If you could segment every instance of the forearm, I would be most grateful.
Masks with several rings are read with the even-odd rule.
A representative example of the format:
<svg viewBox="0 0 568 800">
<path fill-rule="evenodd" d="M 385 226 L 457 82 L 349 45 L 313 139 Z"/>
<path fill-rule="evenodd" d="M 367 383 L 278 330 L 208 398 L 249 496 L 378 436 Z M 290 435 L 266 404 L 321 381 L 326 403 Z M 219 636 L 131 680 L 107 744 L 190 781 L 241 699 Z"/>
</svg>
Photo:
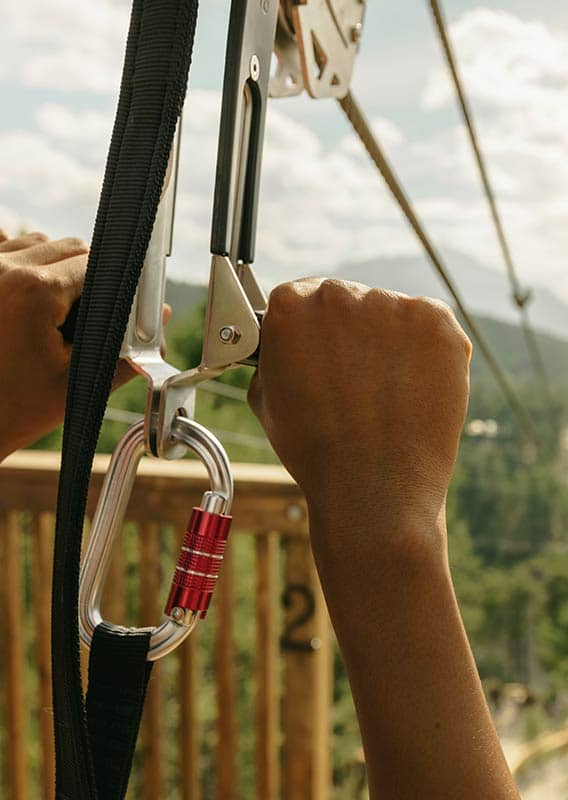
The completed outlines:
<svg viewBox="0 0 568 800">
<path fill-rule="evenodd" d="M 352 556 L 329 551 L 328 543 L 344 541 L 346 523 L 334 530 L 333 523 L 312 518 L 312 537 L 323 587 L 351 683 L 365 749 L 371 800 L 489 800 L 508 800 L 519 797 L 507 767 L 485 700 L 458 608 L 446 560 L 439 544 L 444 538 L 444 530 L 426 531 L 417 547 L 411 533 L 401 546 L 403 531 L 394 529 L 387 537 L 382 530 L 377 541 L 390 543 L 369 563 L 369 547 L 365 547 L 366 557 L 358 558 L 356 534 L 352 524 Z"/>
</svg>

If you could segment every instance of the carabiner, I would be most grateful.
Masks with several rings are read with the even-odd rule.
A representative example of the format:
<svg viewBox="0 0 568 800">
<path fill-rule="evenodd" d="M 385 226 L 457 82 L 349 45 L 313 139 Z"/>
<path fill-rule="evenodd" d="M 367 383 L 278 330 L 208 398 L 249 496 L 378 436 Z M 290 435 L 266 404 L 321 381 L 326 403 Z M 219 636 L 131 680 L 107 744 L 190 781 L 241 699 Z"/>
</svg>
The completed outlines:
<svg viewBox="0 0 568 800">
<path fill-rule="evenodd" d="M 181 549 L 165 611 L 167 619 L 156 627 L 137 629 L 151 631 L 148 660 L 154 661 L 175 649 L 193 630 L 199 618 L 205 616 L 219 572 L 231 520 L 229 513 L 233 497 L 233 482 L 229 462 L 224 449 L 214 435 L 193 420 L 178 415 L 172 427 L 172 437 L 198 455 L 208 472 L 211 489 L 204 493 L 201 506 L 194 509 Z M 104 481 L 93 522 L 91 535 L 81 570 L 79 594 L 79 628 L 82 641 L 90 647 L 95 628 L 103 621 L 100 609 L 101 600 L 113 546 L 119 536 L 134 482 L 139 461 L 144 452 L 144 422 L 138 422 L 130 428 L 119 443 L 113 455 Z M 112 625 L 117 630 L 126 630 L 124 626 Z"/>
</svg>

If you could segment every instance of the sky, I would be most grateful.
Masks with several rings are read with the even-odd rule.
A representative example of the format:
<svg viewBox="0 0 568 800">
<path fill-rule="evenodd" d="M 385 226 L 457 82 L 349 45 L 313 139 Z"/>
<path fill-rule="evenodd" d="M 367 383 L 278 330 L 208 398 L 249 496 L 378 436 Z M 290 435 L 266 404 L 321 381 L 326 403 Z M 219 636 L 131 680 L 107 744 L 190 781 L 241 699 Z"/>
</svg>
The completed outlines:
<svg viewBox="0 0 568 800">
<path fill-rule="evenodd" d="M 53 237 L 77 235 L 90 240 L 115 108 L 130 5 L 124 0 L 19 0 L 2 8 L 0 77 L 0 225 L 13 235 L 23 228 L 43 230 Z M 568 271 L 565 266 L 568 237 L 568 13 L 557 0 L 502 0 L 480 4 L 466 0 L 445 0 L 450 32 L 521 280 L 527 284 L 541 283 L 568 300 Z M 427 0 L 370 0 L 352 87 L 437 246 L 447 258 L 450 271 L 453 252 L 464 253 L 495 269 L 504 268 L 430 14 Z M 419 254 L 420 248 L 334 102 L 304 97 L 269 101 L 260 204 L 256 270 L 264 286 L 313 273 L 331 273 L 340 266 L 383 256 Z M 185 113 L 174 249 L 168 268 L 170 276 L 193 282 L 208 279 L 211 211 L 229 0 L 202 1 Z"/>
</svg>

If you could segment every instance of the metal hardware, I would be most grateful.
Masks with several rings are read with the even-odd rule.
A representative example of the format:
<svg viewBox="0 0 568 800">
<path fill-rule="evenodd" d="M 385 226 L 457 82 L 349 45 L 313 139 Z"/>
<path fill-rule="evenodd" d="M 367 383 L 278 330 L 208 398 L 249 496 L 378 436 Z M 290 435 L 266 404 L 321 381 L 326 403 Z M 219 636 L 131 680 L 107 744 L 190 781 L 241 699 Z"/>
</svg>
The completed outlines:
<svg viewBox="0 0 568 800">
<path fill-rule="evenodd" d="M 287 14 L 282 2 L 279 11 L 274 50 L 277 60 L 276 70 L 270 80 L 270 97 L 286 97 L 299 95 L 305 88 L 299 51 L 292 23 Z"/>
<path fill-rule="evenodd" d="M 234 326 L 225 326 L 220 329 L 219 333 L 219 337 L 221 341 L 225 344 L 234 344 L 238 342 L 240 338 L 240 331 Z"/>
<path fill-rule="evenodd" d="M 211 369 L 220 369 L 247 358 L 257 349 L 260 338 L 260 328 L 257 318 L 234 269 L 227 257 L 213 256 L 212 262 L 202 358 L 202 368 Z M 220 330 L 238 331 L 239 337 L 231 339 L 231 352 L 227 353 L 226 341 L 220 337 Z"/>
<path fill-rule="evenodd" d="M 91 535 L 82 566 L 79 593 L 79 626 L 81 638 L 85 644 L 90 645 L 95 627 L 102 622 L 100 608 L 102 594 L 114 544 L 119 536 L 135 478 L 137 466 L 144 451 L 144 422 L 139 422 L 129 429 L 115 450 L 104 482 L 93 522 Z M 202 505 L 203 511 L 210 514 L 229 514 L 233 496 L 233 484 L 229 461 L 222 446 L 214 436 L 199 424 L 184 417 L 176 417 L 171 428 L 174 439 L 197 454 L 207 470 L 212 490 L 205 493 Z M 199 611 L 182 609 L 183 615 L 180 622 L 178 612 L 151 630 L 151 641 L 148 659 L 155 660 L 172 651 L 193 629 L 197 623 Z M 120 630 L 124 630 L 123 626 L 113 626 Z"/>
<path fill-rule="evenodd" d="M 241 263 L 251 264 L 254 260 L 258 196 L 270 68 L 279 4 L 276 0 L 261 2 L 257 0 L 232 0 L 225 68 L 212 228 L 211 253 L 229 257 L 234 269 Z M 257 77 L 251 77 L 253 61 L 258 64 Z"/>
<path fill-rule="evenodd" d="M 180 551 L 164 613 L 181 624 L 191 624 L 194 613 L 199 613 L 202 619 L 206 616 L 219 575 L 231 522 L 231 517 L 219 513 L 206 511 L 202 508 L 194 508 Z"/>
<path fill-rule="evenodd" d="M 250 64 L 250 76 L 253 81 L 257 81 L 259 77 L 260 73 L 260 63 L 258 58 L 256 54 L 251 57 Z"/>
<path fill-rule="evenodd" d="M 348 92 L 355 60 L 361 38 L 366 4 L 363 0 L 281 0 L 282 9 L 279 17 L 275 45 L 275 50 L 279 65 L 270 85 L 271 96 L 280 97 L 300 93 L 304 87 L 312 98 L 344 98 Z M 299 81 L 298 65 L 302 73 Z"/>
<path fill-rule="evenodd" d="M 148 385 L 146 413 L 145 443 L 147 451 L 153 455 L 170 459 L 182 457 L 185 450 L 171 440 L 171 423 L 181 409 L 186 416 L 193 417 L 195 404 L 195 382 L 185 384 L 165 393 L 165 388 L 169 379 L 180 372 L 162 357 L 162 318 L 166 279 L 166 258 L 171 253 L 181 130 L 181 120 L 175 136 L 156 218 L 122 348 L 121 356 L 130 362 L 134 368 L 146 378 Z"/>
<path fill-rule="evenodd" d="M 359 39 L 366 5 L 360 0 L 242 0 L 232 0 L 224 82 L 211 241 L 212 258 L 202 360 L 199 366 L 181 373 L 161 357 L 161 321 L 165 284 L 165 260 L 171 249 L 180 130 L 176 134 L 159 208 L 121 355 L 147 378 L 146 449 L 153 455 L 170 459 L 181 457 L 183 449 L 172 435 L 172 423 L 178 412 L 191 418 L 194 413 L 196 383 L 219 374 L 235 363 L 256 364 L 260 340 L 260 324 L 267 300 L 252 270 L 255 243 L 259 183 L 272 50 L 273 44 L 280 64 L 270 86 L 273 94 L 296 94 L 305 87 L 313 97 L 341 97 L 347 92 L 358 44 L 351 39 Z"/>
</svg>

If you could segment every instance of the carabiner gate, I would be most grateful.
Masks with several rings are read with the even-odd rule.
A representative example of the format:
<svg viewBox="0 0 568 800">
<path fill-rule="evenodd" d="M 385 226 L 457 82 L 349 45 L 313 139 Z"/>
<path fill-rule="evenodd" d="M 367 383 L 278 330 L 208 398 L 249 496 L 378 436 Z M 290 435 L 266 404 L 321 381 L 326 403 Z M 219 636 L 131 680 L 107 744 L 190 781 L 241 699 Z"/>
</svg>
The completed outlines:
<svg viewBox="0 0 568 800">
<path fill-rule="evenodd" d="M 178 415 L 172 427 L 172 435 L 175 440 L 198 455 L 208 472 L 211 488 L 204 493 L 201 506 L 194 509 L 179 556 L 165 610 L 166 620 L 152 628 L 148 660 L 155 661 L 175 649 L 192 631 L 201 617 L 205 616 L 219 572 L 231 520 L 229 514 L 233 497 L 233 479 L 225 450 L 213 434 L 193 420 Z M 119 443 L 113 455 L 103 484 L 81 573 L 79 592 L 79 625 L 81 640 L 90 647 L 95 628 L 103 621 L 100 605 L 113 547 L 121 531 L 138 464 L 144 452 L 144 422 L 138 422 L 130 428 Z M 116 630 L 126 630 L 125 626 L 113 625 Z"/>
</svg>

